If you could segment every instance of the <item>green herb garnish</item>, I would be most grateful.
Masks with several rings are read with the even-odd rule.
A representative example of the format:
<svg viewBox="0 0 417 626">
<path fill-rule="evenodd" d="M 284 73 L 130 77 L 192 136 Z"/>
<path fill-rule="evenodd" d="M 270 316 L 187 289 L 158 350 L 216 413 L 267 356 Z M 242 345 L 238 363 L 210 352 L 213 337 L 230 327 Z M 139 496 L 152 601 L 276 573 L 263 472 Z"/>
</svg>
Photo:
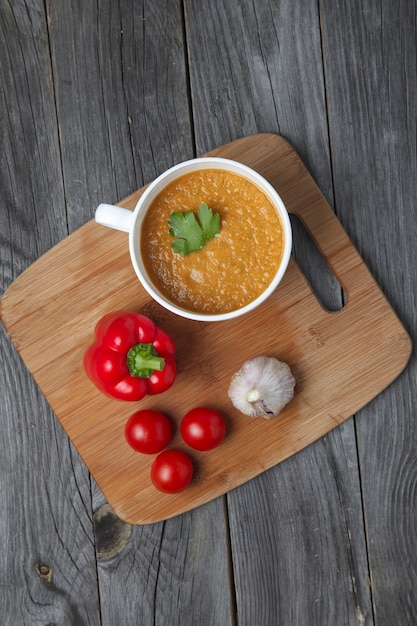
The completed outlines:
<svg viewBox="0 0 417 626">
<path fill-rule="evenodd" d="M 177 238 L 172 244 L 174 251 L 184 256 L 194 251 L 200 250 L 204 245 L 206 241 L 212 238 L 220 232 L 220 215 L 212 211 L 207 204 L 203 203 L 199 206 L 197 214 L 189 210 L 184 212 L 178 211 L 172 213 L 168 222 L 170 227 L 169 234 Z"/>
</svg>

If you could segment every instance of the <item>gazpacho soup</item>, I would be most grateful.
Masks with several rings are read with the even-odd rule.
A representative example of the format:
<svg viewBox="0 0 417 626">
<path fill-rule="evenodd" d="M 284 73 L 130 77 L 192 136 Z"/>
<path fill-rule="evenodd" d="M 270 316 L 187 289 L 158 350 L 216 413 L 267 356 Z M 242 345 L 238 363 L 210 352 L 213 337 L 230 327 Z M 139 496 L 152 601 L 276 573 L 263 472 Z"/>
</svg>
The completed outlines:
<svg viewBox="0 0 417 626">
<path fill-rule="evenodd" d="M 151 203 L 144 218 L 141 231 L 142 257 L 149 277 L 157 288 L 166 298 L 189 311 L 211 314 L 225 313 L 242 308 L 262 294 L 274 278 L 282 258 L 284 245 L 283 227 L 277 210 L 262 191 L 253 183 L 242 176 L 225 170 L 208 168 L 185 174 L 166 186 Z M 201 248 L 183 255 L 174 249 L 172 245 L 175 239 L 169 224 L 173 213 L 180 212 L 185 215 L 189 211 L 198 216 L 199 208 L 203 203 L 221 218 L 219 232 L 205 241 Z"/>
</svg>

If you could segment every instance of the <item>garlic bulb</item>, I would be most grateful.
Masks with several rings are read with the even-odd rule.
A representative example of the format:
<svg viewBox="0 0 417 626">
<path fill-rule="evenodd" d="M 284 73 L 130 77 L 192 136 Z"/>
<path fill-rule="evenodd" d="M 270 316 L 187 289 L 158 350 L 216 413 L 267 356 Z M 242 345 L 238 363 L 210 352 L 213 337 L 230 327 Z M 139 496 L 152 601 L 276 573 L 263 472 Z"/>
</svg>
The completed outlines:
<svg viewBox="0 0 417 626">
<path fill-rule="evenodd" d="M 276 416 L 293 397 L 294 393 L 295 380 L 288 365 L 273 357 L 259 356 L 245 362 L 239 371 L 233 375 L 227 392 L 234 406 L 244 414 L 253 417 L 271 418 Z"/>
</svg>

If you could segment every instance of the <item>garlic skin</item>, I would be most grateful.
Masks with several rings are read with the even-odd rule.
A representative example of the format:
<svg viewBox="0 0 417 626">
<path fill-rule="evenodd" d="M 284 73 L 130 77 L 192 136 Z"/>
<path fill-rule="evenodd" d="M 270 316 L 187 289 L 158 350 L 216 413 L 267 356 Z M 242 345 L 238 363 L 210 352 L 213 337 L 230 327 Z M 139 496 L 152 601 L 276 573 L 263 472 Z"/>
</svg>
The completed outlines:
<svg viewBox="0 0 417 626">
<path fill-rule="evenodd" d="M 244 414 L 254 418 L 272 418 L 278 415 L 286 405 L 294 396 L 295 380 L 288 365 L 273 357 L 259 356 L 245 362 L 239 371 L 234 374 L 231 380 L 228 392 L 229 397 L 235 407 Z"/>
</svg>

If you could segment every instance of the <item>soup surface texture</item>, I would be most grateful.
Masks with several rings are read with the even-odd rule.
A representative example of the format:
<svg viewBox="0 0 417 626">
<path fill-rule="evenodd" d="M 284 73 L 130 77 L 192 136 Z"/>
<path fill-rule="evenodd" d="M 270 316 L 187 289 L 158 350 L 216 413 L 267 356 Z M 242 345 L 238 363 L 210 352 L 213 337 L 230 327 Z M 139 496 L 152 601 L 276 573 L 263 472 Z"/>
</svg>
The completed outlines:
<svg viewBox="0 0 417 626">
<path fill-rule="evenodd" d="M 242 176 L 220 169 L 203 169 L 185 175 L 170 184 L 157 196 L 148 209 L 142 225 L 141 234 L 142 254 L 146 269 L 154 285 L 170 300 L 185 309 L 200 313 L 217 314 L 239 309 L 253 301 L 266 289 L 273 278 L 281 261 L 283 250 L 283 228 L 277 211 L 262 191 L 254 184 Z M 220 214 L 220 233 L 205 243 L 204 247 L 183 257 L 171 248 L 174 238 L 170 235 L 168 222 L 172 212 L 189 210 L 197 213 L 200 203 L 206 203 L 213 212 Z"/>
</svg>

